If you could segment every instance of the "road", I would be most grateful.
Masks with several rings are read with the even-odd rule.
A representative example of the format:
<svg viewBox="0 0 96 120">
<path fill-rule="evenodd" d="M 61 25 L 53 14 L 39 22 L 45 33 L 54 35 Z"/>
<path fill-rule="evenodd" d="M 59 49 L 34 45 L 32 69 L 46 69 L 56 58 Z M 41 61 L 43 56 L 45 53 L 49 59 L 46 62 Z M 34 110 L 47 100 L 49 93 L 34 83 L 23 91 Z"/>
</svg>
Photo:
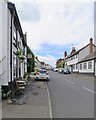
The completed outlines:
<svg viewBox="0 0 96 120">
<path fill-rule="evenodd" d="M 50 80 L 48 84 L 48 88 L 49 88 L 51 102 L 52 108 L 52 114 L 53 118 L 94 118 L 94 78 L 89 76 L 77 75 L 67 75 L 56 73 L 58 72 L 49 71 Z"/>
</svg>

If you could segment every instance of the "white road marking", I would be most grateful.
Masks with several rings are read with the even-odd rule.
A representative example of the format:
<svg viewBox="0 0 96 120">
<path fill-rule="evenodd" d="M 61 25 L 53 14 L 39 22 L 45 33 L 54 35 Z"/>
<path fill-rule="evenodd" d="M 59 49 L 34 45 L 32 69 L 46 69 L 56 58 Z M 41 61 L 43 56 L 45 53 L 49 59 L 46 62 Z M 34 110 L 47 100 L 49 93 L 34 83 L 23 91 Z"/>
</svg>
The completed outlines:
<svg viewBox="0 0 96 120">
<path fill-rule="evenodd" d="M 49 104 L 50 114 L 50 118 L 54 118 L 52 116 L 52 109 L 50 96 L 49 90 L 47 84 L 46 85 L 48 94 Z"/>
<path fill-rule="evenodd" d="M 72 84 L 76 84 L 75 83 L 66 79 L 65 81 L 66 81 Z"/>
<path fill-rule="evenodd" d="M 92 93 L 96 93 L 95 91 L 89 89 L 89 88 L 84 87 L 82 88 Z"/>
</svg>

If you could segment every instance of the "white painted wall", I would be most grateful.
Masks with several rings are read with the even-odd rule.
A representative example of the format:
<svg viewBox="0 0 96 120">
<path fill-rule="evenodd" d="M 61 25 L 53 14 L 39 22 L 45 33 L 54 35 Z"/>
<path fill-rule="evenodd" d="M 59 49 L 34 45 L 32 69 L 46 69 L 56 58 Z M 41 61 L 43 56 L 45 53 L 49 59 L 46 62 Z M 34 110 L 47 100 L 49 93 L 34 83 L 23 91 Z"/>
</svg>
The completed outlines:
<svg viewBox="0 0 96 120">
<path fill-rule="evenodd" d="M 3 1 L 2 6 L 2 47 L 3 45 L 2 52 L 2 60 L 3 58 L 2 65 L 2 74 L 3 72 L 2 80 L 3 78 L 2 83 L 4 85 L 8 85 L 7 71 L 7 41 L 8 37 L 7 34 L 8 36 L 7 26 L 8 28 L 7 23 L 7 16 L 8 18 L 7 13 L 7 3 Z"/>
<path fill-rule="evenodd" d="M 68 67 L 70 65 L 72 65 L 78 63 L 78 58 L 75 58 L 75 59 L 68 61 L 67 62 Z"/>
<path fill-rule="evenodd" d="M 82 64 L 82 70 L 79 69 L 79 73 L 94 73 L 94 60 L 89 60 L 91 61 L 80 63 L 79 66 L 80 69 L 80 64 Z M 92 62 L 92 69 L 88 69 L 88 62 L 92 61 L 90 62 Z M 87 69 L 84 69 L 83 66 L 84 63 L 87 63 Z"/>
<path fill-rule="evenodd" d="M 0 19 L 0 91 L 1 93 L 1 89 L 2 79 L 2 19 Z M 2 1 L 0 1 L 0 18 L 2 18 Z M 1 100 L 1 96 L 0 94 L 0 98 Z"/>
</svg>

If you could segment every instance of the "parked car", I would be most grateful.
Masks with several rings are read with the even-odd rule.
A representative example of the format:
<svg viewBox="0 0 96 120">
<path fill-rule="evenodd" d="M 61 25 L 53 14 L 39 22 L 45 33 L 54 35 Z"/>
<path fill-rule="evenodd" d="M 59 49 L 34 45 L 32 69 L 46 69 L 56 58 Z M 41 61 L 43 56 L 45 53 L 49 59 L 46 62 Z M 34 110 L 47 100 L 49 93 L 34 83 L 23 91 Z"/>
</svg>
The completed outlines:
<svg viewBox="0 0 96 120">
<path fill-rule="evenodd" d="M 58 73 L 63 73 L 63 69 L 65 68 L 59 68 L 58 71 Z"/>
<path fill-rule="evenodd" d="M 58 68 L 54 68 L 53 70 L 54 72 L 58 72 Z"/>
<path fill-rule="evenodd" d="M 39 80 L 41 80 L 39 79 L 49 81 L 49 75 L 47 70 L 41 69 L 42 70 L 38 70 L 36 74 L 36 78 L 34 79 Z"/>
<path fill-rule="evenodd" d="M 70 74 L 71 73 L 69 69 L 68 68 L 64 68 L 63 72 L 65 73 L 63 74 Z"/>
</svg>

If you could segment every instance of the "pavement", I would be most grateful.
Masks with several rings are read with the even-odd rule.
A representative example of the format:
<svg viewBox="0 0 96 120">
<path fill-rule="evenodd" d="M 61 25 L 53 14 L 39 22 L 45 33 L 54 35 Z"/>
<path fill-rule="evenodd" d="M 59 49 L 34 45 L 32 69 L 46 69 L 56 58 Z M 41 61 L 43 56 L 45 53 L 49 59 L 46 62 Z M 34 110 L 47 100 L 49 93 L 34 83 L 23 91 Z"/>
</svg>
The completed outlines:
<svg viewBox="0 0 96 120">
<path fill-rule="evenodd" d="M 47 83 L 42 81 L 36 81 L 34 80 L 35 76 L 34 75 L 30 75 L 31 79 L 29 80 L 28 85 L 27 85 L 25 90 L 24 95 L 20 95 L 16 97 L 16 101 L 15 104 L 12 104 L 8 105 L 6 100 L 3 100 L 2 103 L 2 118 L 51 118 L 50 109 L 50 103 L 49 96 L 50 98 L 48 91 Z"/>
<path fill-rule="evenodd" d="M 50 80 L 48 84 L 48 86 L 50 94 L 52 110 L 52 114 L 53 118 L 94 118 L 94 93 L 95 95 L 94 86 L 94 77 L 88 75 L 74 74 L 67 74 L 69 75 L 60 74 L 57 72 L 49 71 Z"/>
</svg>

